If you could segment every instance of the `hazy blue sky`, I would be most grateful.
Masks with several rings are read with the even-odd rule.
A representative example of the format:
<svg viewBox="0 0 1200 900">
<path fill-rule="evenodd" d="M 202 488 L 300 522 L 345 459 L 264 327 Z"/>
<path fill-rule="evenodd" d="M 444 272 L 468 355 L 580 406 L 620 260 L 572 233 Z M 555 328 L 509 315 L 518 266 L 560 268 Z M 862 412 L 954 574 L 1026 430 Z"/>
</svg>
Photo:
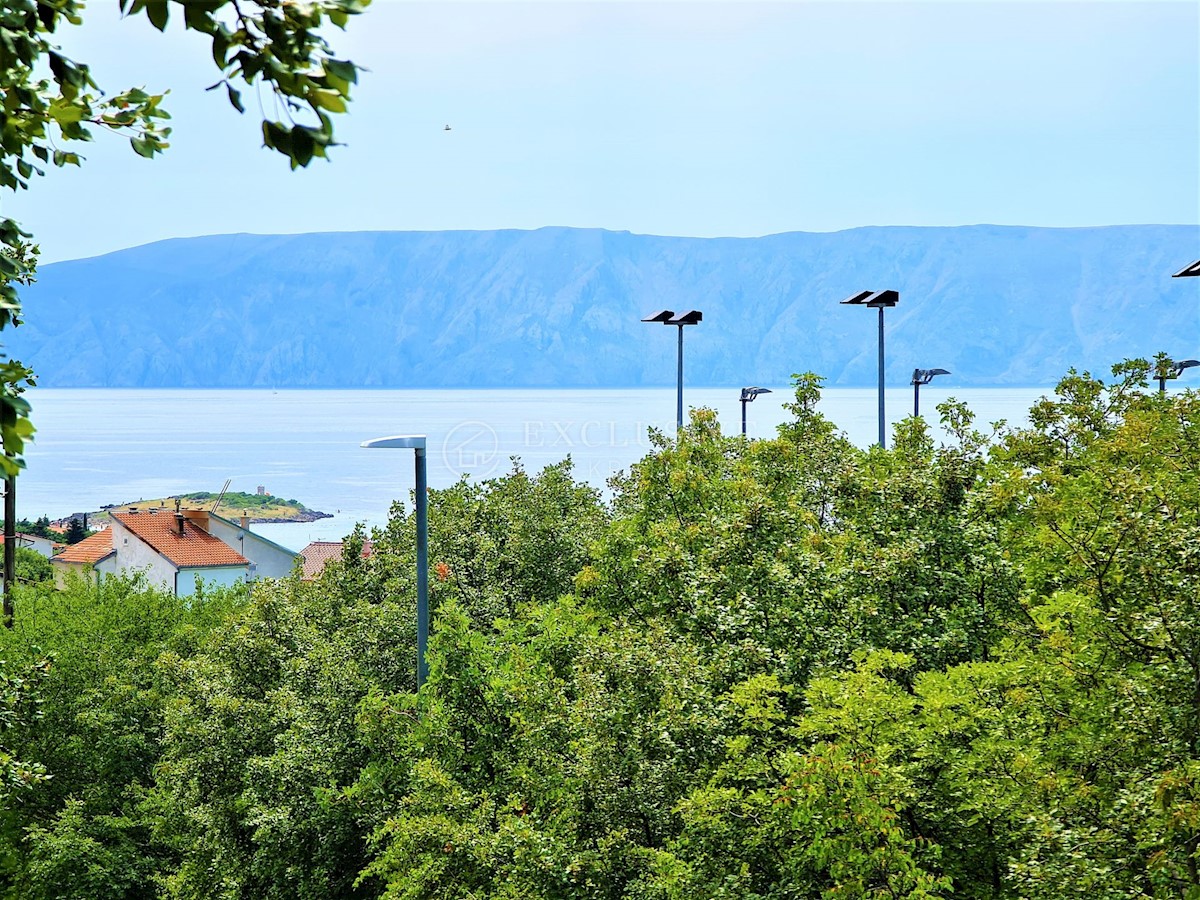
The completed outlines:
<svg viewBox="0 0 1200 900">
<path fill-rule="evenodd" d="M 306 171 L 290 172 L 282 158 L 262 149 L 254 98 L 239 117 L 221 93 L 202 90 L 216 79 L 204 40 L 173 27 L 165 38 L 140 19 L 120 22 L 113 0 L 92 0 L 78 33 L 61 36 L 68 54 L 90 63 L 99 82 L 113 91 L 132 85 L 171 90 L 172 149 L 153 163 L 134 157 L 123 138 L 99 136 L 81 170 L 54 170 L 23 195 L 0 197 L 1 208 L 37 233 L 45 262 L 95 254 L 164 238 L 224 232 L 533 228 L 548 225 L 590 226 L 655 234 L 753 236 L 785 231 L 833 231 L 867 224 L 954 225 L 985 223 L 1063 226 L 1200 222 L 1200 5 L 1193 2 L 972 2 L 581 2 L 553 0 L 532 3 L 381 0 L 330 40 L 341 54 L 367 67 L 349 114 L 336 124 L 344 145 Z"/>
</svg>

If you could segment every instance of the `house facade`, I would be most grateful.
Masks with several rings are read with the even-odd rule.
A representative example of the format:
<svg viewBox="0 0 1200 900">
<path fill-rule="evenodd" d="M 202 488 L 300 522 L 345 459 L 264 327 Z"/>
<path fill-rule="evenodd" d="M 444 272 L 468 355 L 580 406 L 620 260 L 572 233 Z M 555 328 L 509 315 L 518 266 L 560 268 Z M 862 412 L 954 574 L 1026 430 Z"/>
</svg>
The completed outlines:
<svg viewBox="0 0 1200 900">
<path fill-rule="evenodd" d="M 112 513 L 112 542 L 121 570 L 142 570 L 150 582 L 170 590 L 178 596 L 190 596 L 197 591 L 197 579 L 205 585 L 215 587 L 230 586 L 250 580 L 250 562 L 230 547 L 181 514 L 164 511 Z"/>
<path fill-rule="evenodd" d="M 113 574 L 120 570 L 112 543 L 112 537 L 110 529 L 105 529 L 76 544 L 69 546 L 59 554 L 51 559 L 56 587 L 64 589 L 72 572 L 90 582 L 96 582 L 106 575 Z"/>
<path fill-rule="evenodd" d="M 51 539 L 38 535 L 16 532 L 16 547 L 30 549 L 48 559 L 53 557 L 56 546 L 61 546 Z"/>
<path fill-rule="evenodd" d="M 72 569 L 90 580 L 115 572 L 142 572 L 149 582 L 184 597 L 195 594 L 199 586 L 212 587 L 231 586 L 264 577 L 282 577 L 289 574 L 298 556 L 239 525 L 202 510 L 185 510 L 178 512 L 159 510 L 141 511 L 111 512 L 111 527 L 69 548 L 53 560 L 58 586 L 64 586 Z"/>
<path fill-rule="evenodd" d="M 247 517 L 242 517 L 236 522 L 205 510 L 182 510 L 183 515 L 249 560 L 251 567 L 251 578 L 283 578 L 290 574 L 298 559 L 299 555 L 249 530 Z"/>
</svg>

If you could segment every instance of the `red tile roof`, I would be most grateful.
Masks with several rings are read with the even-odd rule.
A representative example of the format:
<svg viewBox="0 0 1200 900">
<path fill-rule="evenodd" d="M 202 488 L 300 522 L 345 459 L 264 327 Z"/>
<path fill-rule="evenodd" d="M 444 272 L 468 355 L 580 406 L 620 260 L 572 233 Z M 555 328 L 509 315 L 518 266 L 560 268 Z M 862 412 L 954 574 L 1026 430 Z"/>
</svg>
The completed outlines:
<svg viewBox="0 0 1200 900">
<path fill-rule="evenodd" d="M 53 557 L 53 561 L 60 561 L 66 563 L 74 563 L 93 564 L 113 553 L 111 529 L 105 529 L 73 545 L 68 546 L 64 551 Z"/>
<path fill-rule="evenodd" d="M 155 514 L 143 513 L 113 513 L 111 517 L 179 568 L 209 567 L 247 565 L 249 561 L 219 539 L 200 528 L 192 521 L 184 519 L 182 534 L 175 513 L 165 512 Z"/>
<path fill-rule="evenodd" d="M 341 558 L 343 550 L 343 542 L 326 542 L 319 541 L 310 543 L 300 552 L 303 560 L 302 573 L 302 580 L 312 580 L 319 576 L 328 562 L 332 560 Z M 372 550 L 371 541 L 363 541 L 362 558 L 370 557 Z"/>
</svg>

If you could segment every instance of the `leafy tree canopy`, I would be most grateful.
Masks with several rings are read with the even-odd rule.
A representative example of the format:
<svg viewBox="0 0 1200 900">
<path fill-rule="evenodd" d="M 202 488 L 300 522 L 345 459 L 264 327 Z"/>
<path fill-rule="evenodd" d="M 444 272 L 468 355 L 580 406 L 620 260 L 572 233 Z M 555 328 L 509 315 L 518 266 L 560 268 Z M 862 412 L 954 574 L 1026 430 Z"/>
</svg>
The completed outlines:
<svg viewBox="0 0 1200 900">
<path fill-rule="evenodd" d="M 816 412 L 819 380 L 800 377 L 792 418 L 772 441 L 725 436 L 705 409 L 612 484 L 611 502 L 573 480 L 569 463 L 430 492 L 430 679 L 415 693 L 415 518 L 398 506 L 364 558 L 361 532 L 313 583 L 291 578 L 182 600 L 127 579 L 17 587 L 27 613 L 0 636 L 0 898 L 322 897 L 607 900 L 850 898 L 1053 900 L 1064 896 L 1200 898 L 1200 394 L 1148 389 L 1149 363 L 1119 365 L 1111 382 L 1071 372 L 1020 427 L 976 431 L 968 410 L 952 401 L 939 408 L 949 440 L 938 447 L 923 419 L 898 422 L 891 450 L 853 448 Z"/>
</svg>

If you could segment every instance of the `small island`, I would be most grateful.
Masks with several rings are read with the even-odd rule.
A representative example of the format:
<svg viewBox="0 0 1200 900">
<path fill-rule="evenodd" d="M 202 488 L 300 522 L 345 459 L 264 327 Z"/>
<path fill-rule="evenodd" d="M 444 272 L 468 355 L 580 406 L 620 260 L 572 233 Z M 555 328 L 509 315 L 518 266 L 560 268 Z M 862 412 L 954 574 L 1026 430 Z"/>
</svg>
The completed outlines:
<svg viewBox="0 0 1200 900">
<path fill-rule="evenodd" d="M 280 498 L 260 489 L 259 493 L 235 492 L 216 493 L 201 491 L 160 498 L 105 505 L 99 511 L 87 514 L 90 527 L 102 527 L 108 520 L 110 511 L 163 509 L 174 511 L 178 499 L 183 508 L 205 508 L 221 516 L 235 521 L 246 515 L 250 523 L 304 523 L 326 518 L 333 518 L 333 514 L 309 509 L 297 500 Z"/>
</svg>

